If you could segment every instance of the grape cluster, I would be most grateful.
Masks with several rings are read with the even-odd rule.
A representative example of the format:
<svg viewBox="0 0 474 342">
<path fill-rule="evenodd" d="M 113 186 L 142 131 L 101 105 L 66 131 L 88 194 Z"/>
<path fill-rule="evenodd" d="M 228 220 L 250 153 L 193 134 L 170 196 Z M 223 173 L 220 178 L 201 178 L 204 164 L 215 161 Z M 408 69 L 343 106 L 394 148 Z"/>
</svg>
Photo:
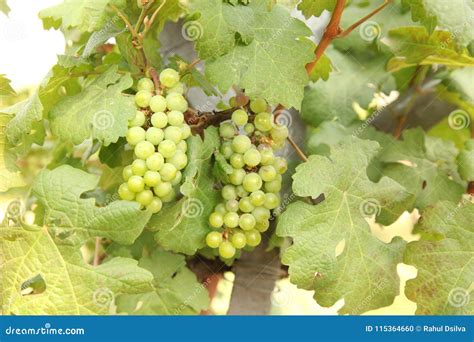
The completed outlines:
<svg viewBox="0 0 474 342">
<path fill-rule="evenodd" d="M 153 95 L 155 88 L 153 81 L 145 77 L 138 81 L 138 91 L 135 96 L 135 102 L 137 106 L 136 116 L 130 121 L 126 137 L 128 144 L 134 148 L 134 162 L 123 169 L 123 178 L 125 182 L 119 188 L 119 195 L 123 200 L 135 201 L 155 214 L 161 210 L 162 204 L 173 200 L 176 194 L 174 187 L 179 185 L 182 177 L 181 170 L 188 164 L 186 139 L 191 135 L 191 130 L 184 120 L 184 113 L 188 108 L 188 104 L 183 95 L 184 87 L 180 80 L 179 73 L 172 69 L 164 69 L 158 77 L 163 88 L 163 95 Z"/>
<path fill-rule="evenodd" d="M 221 123 L 219 130 L 222 141 L 220 152 L 232 167 L 232 172 L 223 186 L 221 193 L 224 202 L 217 205 L 209 217 L 209 224 L 214 230 L 206 235 L 206 244 L 212 248 L 218 248 L 219 255 L 225 259 L 233 258 L 237 250 L 247 246 L 254 247 L 261 243 L 261 233 L 268 229 L 272 209 L 276 209 L 280 204 L 279 192 L 281 188 L 282 175 L 287 169 L 287 163 L 285 159 L 274 155 L 274 150 L 278 150 L 283 146 L 288 135 L 288 130 L 286 126 L 276 124 L 272 114 L 268 112 L 269 107 L 264 99 L 256 99 L 250 103 L 250 112 L 243 108 L 235 110 L 232 114 L 231 120 Z"/>
</svg>

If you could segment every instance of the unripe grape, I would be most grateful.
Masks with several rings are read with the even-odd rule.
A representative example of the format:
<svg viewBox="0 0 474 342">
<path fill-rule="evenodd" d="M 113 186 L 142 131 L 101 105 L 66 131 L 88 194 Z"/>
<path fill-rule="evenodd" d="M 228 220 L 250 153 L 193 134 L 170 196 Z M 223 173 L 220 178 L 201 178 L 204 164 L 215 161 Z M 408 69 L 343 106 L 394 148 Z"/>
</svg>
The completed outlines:
<svg viewBox="0 0 474 342">
<path fill-rule="evenodd" d="M 236 192 L 238 197 L 242 198 L 248 196 L 248 192 L 244 189 L 242 185 L 240 185 L 236 187 Z"/>
<path fill-rule="evenodd" d="M 144 160 L 140 159 L 137 159 L 132 162 L 131 168 L 134 175 L 143 176 L 148 169 Z"/>
<path fill-rule="evenodd" d="M 221 228 L 224 223 L 224 221 L 223 214 L 218 212 L 213 212 L 209 217 L 209 224 L 214 228 Z"/>
<path fill-rule="evenodd" d="M 229 175 L 229 179 L 230 183 L 234 185 L 238 185 L 243 184 L 244 178 L 245 180 L 246 175 L 245 171 L 242 169 L 234 169 L 232 173 L 232 174 Z M 248 191 L 245 186 L 244 185 L 244 189 L 247 191 Z"/>
<path fill-rule="evenodd" d="M 288 129 L 286 126 L 282 125 L 274 125 L 272 129 L 271 130 L 271 135 L 273 140 L 278 143 L 278 142 L 282 142 L 286 140 L 289 134 Z"/>
<path fill-rule="evenodd" d="M 152 125 L 157 128 L 165 128 L 168 123 L 168 119 L 167 115 L 163 112 L 157 112 L 152 115 L 151 120 Z"/>
<path fill-rule="evenodd" d="M 246 175 L 245 176 L 243 180 L 242 184 L 245 190 L 249 192 L 253 192 L 259 190 L 262 186 L 262 180 L 260 176 L 256 173 L 253 172 Z"/>
<path fill-rule="evenodd" d="M 272 149 L 276 151 L 279 150 L 283 149 L 284 145 L 285 145 L 285 141 L 275 142 L 275 140 L 271 146 Z"/>
<path fill-rule="evenodd" d="M 135 193 L 128 188 L 128 184 L 126 183 L 122 183 L 124 184 L 121 184 L 118 190 L 118 193 L 121 199 L 124 200 L 130 201 L 134 200 L 135 196 Z"/>
<path fill-rule="evenodd" d="M 246 244 L 246 238 L 245 234 L 240 232 L 237 232 L 233 234 L 231 240 L 232 244 L 235 248 L 240 249 L 244 248 Z"/>
<path fill-rule="evenodd" d="M 277 173 L 275 169 L 272 165 L 265 165 L 267 166 L 262 166 L 259 171 L 259 174 L 264 182 L 266 182 L 273 181 L 276 177 Z"/>
<path fill-rule="evenodd" d="M 283 174 L 287 171 L 288 167 L 287 161 L 283 158 L 282 157 L 278 157 L 276 158 L 275 159 L 274 166 L 276 170 L 279 174 Z"/>
<path fill-rule="evenodd" d="M 221 124 L 219 128 L 219 133 L 222 138 L 224 138 L 229 139 L 234 137 L 236 133 L 236 130 L 233 124 L 229 122 L 225 122 Z"/>
<path fill-rule="evenodd" d="M 229 101 L 229 106 L 233 108 L 238 106 L 237 105 L 236 97 L 234 96 L 230 98 Z"/>
<path fill-rule="evenodd" d="M 136 156 L 141 159 L 145 159 L 152 155 L 155 151 L 155 148 L 153 144 L 147 141 L 140 141 L 135 147 L 134 151 Z"/>
<path fill-rule="evenodd" d="M 266 111 L 268 106 L 266 101 L 264 99 L 258 98 L 253 100 L 250 103 L 250 109 L 255 113 L 260 113 Z"/>
<path fill-rule="evenodd" d="M 159 171 L 162 167 L 164 163 L 164 159 L 161 153 L 156 153 L 156 152 L 146 159 L 146 164 L 148 169 L 154 171 Z"/>
<path fill-rule="evenodd" d="M 244 167 L 245 165 L 244 158 L 243 160 L 243 155 L 236 153 L 235 153 L 231 155 L 230 159 L 230 163 L 233 168 L 239 169 Z"/>
<path fill-rule="evenodd" d="M 142 191 L 136 195 L 136 199 L 135 200 L 142 205 L 146 207 L 147 206 L 152 203 L 153 198 L 153 194 L 151 190 L 144 190 Z"/>
<path fill-rule="evenodd" d="M 246 230 L 250 230 L 254 228 L 256 224 L 256 220 L 254 216 L 252 214 L 246 213 L 244 214 L 242 214 L 239 219 L 239 225 L 241 229 Z"/>
<path fill-rule="evenodd" d="M 176 193 L 172 187 L 170 191 L 170 192 L 161 198 L 162 202 L 164 203 L 168 203 L 174 201 L 176 198 Z"/>
<path fill-rule="evenodd" d="M 272 149 L 268 148 L 267 148 L 260 150 L 261 158 L 261 163 L 263 166 L 272 165 L 273 165 L 275 161 L 275 157 L 273 152 Z"/>
<path fill-rule="evenodd" d="M 247 240 L 247 244 L 252 247 L 258 246 L 260 244 L 261 240 L 261 235 L 258 231 L 254 229 L 255 230 L 246 231 L 245 234 Z"/>
<path fill-rule="evenodd" d="M 234 228 L 238 226 L 239 219 L 239 215 L 235 212 L 227 212 L 224 216 L 224 223 L 227 227 L 232 228 Z"/>
<path fill-rule="evenodd" d="M 161 176 L 161 179 L 166 182 L 171 181 L 175 178 L 177 171 L 176 167 L 173 164 L 169 163 L 165 163 L 159 172 Z"/>
<path fill-rule="evenodd" d="M 206 239 L 206 244 L 211 248 L 215 248 L 219 247 L 222 242 L 222 234 L 218 232 L 211 232 L 207 234 Z"/>
<path fill-rule="evenodd" d="M 170 158 L 167 159 L 167 162 L 172 164 L 178 169 L 176 170 L 181 170 L 185 168 L 187 164 L 188 160 L 186 153 L 182 152 L 184 151 L 177 150 L 174 155 Z"/>
<path fill-rule="evenodd" d="M 175 177 L 171 182 L 172 186 L 175 186 L 180 184 L 182 179 L 182 173 L 179 171 L 178 170 Z"/>
<path fill-rule="evenodd" d="M 271 215 L 270 210 L 267 209 L 263 207 L 256 207 L 252 212 L 252 214 L 255 218 L 257 222 L 268 221 Z"/>
<path fill-rule="evenodd" d="M 259 206 L 263 206 L 263 205 L 265 201 L 265 194 L 263 191 L 259 190 L 258 191 L 252 192 L 250 195 L 250 200 L 252 204 L 253 205 L 258 207 Z"/>
<path fill-rule="evenodd" d="M 135 96 L 135 102 L 138 107 L 145 108 L 149 106 L 152 97 L 152 93 L 148 91 L 142 90 L 141 90 L 137 92 Z"/>
<path fill-rule="evenodd" d="M 231 199 L 227 201 L 225 207 L 227 212 L 237 212 L 239 208 L 239 201 L 238 201 L 235 199 Z"/>
<path fill-rule="evenodd" d="M 245 164 L 251 167 L 255 167 L 256 166 L 260 163 L 261 159 L 261 156 L 259 151 L 255 148 L 250 148 L 250 149 L 246 151 L 243 157 Z"/>
<path fill-rule="evenodd" d="M 129 128 L 126 135 L 126 139 L 129 144 L 133 146 L 138 144 L 140 142 L 144 141 L 146 137 L 146 133 L 144 129 L 141 127 L 132 127 L 130 128 Z"/>
<path fill-rule="evenodd" d="M 182 139 L 186 139 L 191 136 L 192 133 L 191 128 L 188 124 L 185 123 L 180 126 L 182 134 Z"/>
<path fill-rule="evenodd" d="M 255 127 L 259 130 L 263 132 L 266 132 L 271 130 L 273 125 L 273 117 L 270 113 L 264 112 L 263 112 L 256 115 L 254 122 Z"/>
<path fill-rule="evenodd" d="M 220 153 L 227 159 L 229 159 L 233 153 L 233 151 L 232 147 L 231 142 L 223 142 L 220 148 Z"/>
<path fill-rule="evenodd" d="M 175 143 L 175 144 L 179 143 L 182 139 L 182 132 L 180 128 L 175 126 L 169 126 L 164 130 L 165 138 L 165 139 L 169 140 Z"/>
<path fill-rule="evenodd" d="M 134 175 L 131 164 L 125 167 L 122 172 L 122 176 L 125 181 L 128 181 L 129 178 Z"/>
<path fill-rule="evenodd" d="M 166 139 L 167 140 L 163 140 L 158 146 L 158 151 L 166 158 L 170 158 L 175 154 L 176 150 L 176 145 L 173 141 Z"/>
<path fill-rule="evenodd" d="M 156 95 L 152 97 L 150 101 L 150 109 L 155 113 L 159 112 L 163 112 L 166 110 L 167 104 L 166 100 L 163 96 L 159 95 Z"/>
<path fill-rule="evenodd" d="M 223 203 L 219 203 L 219 204 L 215 206 L 214 210 L 217 214 L 218 213 L 222 215 L 225 215 L 226 211 L 225 206 Z"/>
<path fill-rule="evenodd" d="M 171 192 L 172 188 L 172 187 L 171 183 L 167 182 L 162 182 L 153 188 L 154 193 L 159 197 L 162 198 L 169 194 Z"/>
<path fill-rule="evenodd" d="M 162 201 L 157 197 L 153 197 L 152 201 L 151 202 L 147 207 L 147 209 L 151 211 L 154 214 L 158 213 L 162 208 Z"/>
<path fill-rule="evenodd" d="M 236 251 L 234 247 L 231 243 L 227 241 L 223 241 L 219 246 L 219 253 L 221 257 L 225 259 L 229 259 L 233 257 L 234 256 Z"/>
<path fill-rule="evenodd" d="M 155 171 L 146 171 L 143 177 L 144 181 L 147 186 L 152 187 L 157 186 L 161 180 L 161 176 L 159 172 Z"/>
<path fill-rule="evenodd" d="M 170 111 L 175 110 L 182 112 L 186 112 L 188 108 L 188 104 L 186 100 L 183 96 L 183 95 L 176 93 L 171 93 L 166 96 L 166 99 L 167 107 Z"/>
<path fill-rule="evenodd" d="M 152 80 L 148 78 L 143 78 L 138 81 L 137 86 L 138 91 L 145 90 L 143 91 L 153 92 L 155 87 L 154 88 L 154 84 Z M 141 3 L 141 0 L 137 0 L 138 3 Z"/>
<path fill-rule="evenodd" d="M 231 117 L 233 122 L 238 126 L 242 126 L 246 124 L 248 121 L 248 116 L 247 112 L 241 109 L 237 109 L 239 110 L 234 111 Z"/>
<path fill-rule="evenodd" d="M 235 187 L 231 185 L 225 185 L 222 189 L 221 193 L 222 197 L 226 200 L 235 199 L 237 196 Z"/>
<path fill-rule="evenodd" d="M 278 193 L 281 189 L 281 181 L 277 179 L 274 180 L 269 182 L 265 182 L 264 186 L 264 190 L 267 192 L 274 193 Z"/>
<path fill-rule="evenodd" d="M 247 123 L 246 125 L 245 123 L 244 130 L 248 135 L 252 134 L 255 130 L 255 126 L 251 123 Z"/>
<path fill-rule="evenodd" d="M 184 94 L 185 90 L 185 87 L 183 83 L 179 83 L 172 87 L 166 90 L 167 94 L 176 93 L 180 94 Z"/>
<path fill-rule="evenodd" d="M 265 196 L 265 202 L 264 204 L 265 208 L 269 209 L 273 209 L 277 208 L 280 204 L 280 200 L 278 196 L 276 194 L 272 193 L 266 193 Z"/>
<path fill-rule="evenodd" d="M 142 111 L 138 110 L 137 109 L 135 116 L 132 120 L 129 121 L 129 126 L 131 127 L 138 126 L 136 127 L 142 126 L 145 124 L 146 120 L 145 114 Z"/>
<path fill-rule="evenodd" d="M 171 88 L 177 85 L 180 79 L 179 73 L 177 71 L 170 68 L 166 68 L 160 73 L 159 78 L 161 84 L 168 88 Z"/>
<path fill-rule="evenodd" d="M 178 151 L 179 150 L 183 152 L 186 152 L 187 150 L 187 145 L 186 141 L 183 140 L 181 141 L 176 145 Z"/>
<path fill-rule="evenodd" d="M 142 177 L 134 175 L 135 176 L 131 176 L 127 182 L 128 188 L 131 191 L 135 193 L 138 193 L 144 190 L 145 183 Z"/>
<path fill-rule="evenodd" d="M 243 154 L 244 153 L 251 147 L 251 139 L 244 135 L 240 135 L 235 137 L 234 137 L 232 141 L 232 149 L 237 153 Z"/>
<path fill-rule="evenodd" d="M 149 127 L 147 131 L 146 132 L 146 140 L 154 145 L 158 145 L 164 138 L 164 133 L 162 129 L 154 127 Z"/>
<path fill-rule="evenodd" d="M 184 116 L 182 112 L 176 111 L 170 111 L 168 114 L 168 120 L 169 124 L 175 126 L 179 126 L 183 124 L 184 120 Z"/>
<path fill-rule="evenodd" d="M 261 233 L 267 231 L 270 225 L 269 221 L 261 221 L 256 223 L 255 229 Z"/>
<path fill-rule="evenodd" d="M 255 209 L 255 207 L 251 202 L 249 197 L 244 197 L 240 199 L 239 204 L 239 208 L 242 212 L 246 213 L 251 212 Z"/>
</svg>

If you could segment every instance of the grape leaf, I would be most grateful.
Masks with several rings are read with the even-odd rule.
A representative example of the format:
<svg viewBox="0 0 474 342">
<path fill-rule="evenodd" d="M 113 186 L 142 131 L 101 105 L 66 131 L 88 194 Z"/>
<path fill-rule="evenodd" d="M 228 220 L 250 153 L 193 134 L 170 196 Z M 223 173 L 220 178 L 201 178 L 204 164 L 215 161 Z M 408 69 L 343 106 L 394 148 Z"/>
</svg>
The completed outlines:
<svg viewBox="0 0 474 342">
<path fill-rule="evenodd" d="M 6 1 L 7 0 L 0 0 L 0 12 L 5 13 L 3 14 L 8 15 L 10 11 L 10 9 Z"/>
<path fill-rule="evenodd" d="M 128 127 L 128 120 L 135 116 L 136 110 L 132 97 L 128 97 L 122 94 L 122 91 L 132 86 L 133 82 L 132 78 L 127 74 L 122 76 L 117 73 L 117 66 L 113 66 L 89 85 L 79 94 L 65 98 L 58 102 L 51 110 L 50 116 L 52 133 L 63 140 L 72 142 L 77 145 L 89 138 L 95 138 L 107 145 L 113 142 L 117 142 L 118 138 L 125 135 Z"/>
<path fill-rule="evenodd" d="M 138 293 L 150 290 L 153 277 L 147 270 L 137 267 L 137 261 L 125 258 L 115 258 L 96 267 L 86 264 L 77 246 L 63 245 L 57 242 L 47 229 L 39 228 L 35 231 L 17 228 L 1 228 L 0 233 L 3 244 L 2 286 L 3 314 L 26 315 L 77 315 L 108 314 L 115 296 L 126 293 Z M 21 290 L 33 286 L 34 279 L 39 278 L 44 280 L 43 291 L 30 293 Z"/>
<path fill-rule="evenodd" d="M 0 97 L 7 96 L 14 96 L 16 93 L 12 87 L 10 86 L 11 81 L 3 75 L 0 74 Z"/>
<path fill-rule="evenodd" d="M 83 199 L 80 194 L 95 188 L 99 182 L 99 177 L 74 168 L 68 165 L 64 165 L 52 170 L 43 170 L 35 180 L 32 191 L 44 208 L 45 212 L 45 222 L 52 234 L 65 243 L 81 244 L 89 238 L 98 236 L 112 239 L 118 243 L 131 244 L 141 233 L 151 214 L 141 210 L 138 203 L 125 201 L 115 201 L 104 207 L 96 207 L 94 198 Z"/>
<path fill-rule="evenodd" d="M 296 195 L 316 197 L 323 193 L 326 200 L 316 206 L 299 201 L 291 204 L 281 216 L 277 228 L 277 235 L 284 237 L 291 237 L 294 244 L 283 253 L 283 263 L 289 266 L 290 280 L 298 286 L 308 290 L 315 290 L 315 298 L 321 306 L 330 306 L 343 297 L 345 304 L 339 312 L 357 314 L 391 304 L 399 290 L 399 281 L 396 270 L 397 264 L 401 262 L 405 245 L 401 238 L 396 237 L 389 243 L 382 242 L 372 234 L 366 217 L 375 214 L 379 222 L 386 224 L 394 222 L 405 209 L 399 204 L 411 196 L 403 187 L 385 176 L 377 184 L 370 181 L 366 173 L 367 166 L 380 147 L 377 142 L 350 138 L 341 144 L 332 147 L 330 157 L 310 156 L 308 161 L 298 166 L 293 177 L 293 189 Z M 338 255 L 335 248 L 344 244 L 344 251 Z"/>
<path fill-rule="evenodd" d="M 204 286 L 197 281 L 195 276 L 186 266 L 185 257 L 181 255 L 163 251 L 155 250 L 151 255 L 141 258 L 139 262 L 139 266 L 151 272 L 154 276 L 153 287 L 153 291 L 141 294 L 120 296 L 117 300 L 118 312 L 124 312 L 129 314 L 142 315 L 184 315 L 197 314 L 209 306 L 209 298 L 208 293 Z"/>
<path fill-rule="evenodd" d="M 418 271 L 416 279 L 408 280 L 405 291 L 408 298 L 417 303 L 417 314 L 438 315 L 471 315 L 474 311 L 474 298 L 472 291 L 474 264 L 474 204 L 466 201 L 458 205 L 454 203 L 444 201 L 438 203 L 433 207 L 427 208 L 414 232 L 422 234 L 421 240 L 409 243 L 405 255 L 404 262 L 416 267 Z"/>
<path fill-rule="evenodd" d="M 21 174 L 14 165 L 14 160 L 13 156 L 9 153 L 5 133 L 6 135 L 6 126 L 11 117 L 8 115 L 0 113 L 0 192 L 5 192 L 11 188 L 16 187 L 24 186 L 26 184 Z"/>
<path fill-rule="evenodd" d="M 415 21 L 420 22 L 431 32 L 438 26 L 451 32 L 451 37 L 466 45 L 474 39 L 474 33 L 473 29 L 474 23 L 474 7 L 468 1 L 460 0 L 453 0 L 449 1 L 441 0 L 402 0 L 403 4 L 411 6 L 412 18 Z"/>
<path fill-rule="evenodd" d="M 219 137 L 216 129 L 208 128 L 205 132 L 204 140 L 197 136 L 193 136 L 188 139 L 188 156 L 189 164 L 183 173 L 184 182 L 180 189 L 184 197 L 177 202 L 163 208 L 160 213 L 153 215 L 147 227 L 156 232 L 155 238 L 157 242 L 167 250 L 192 255 L 199 249 L 205 246 L 205 237 L 210 230 L 208 219 L 219 199 L 219 191 L 214 190 L 214 181 L 212 177 L 212 166 L 211 159 L 214 152 L 219 147 Z"/>
<path fill-rule="evenodd" d="M 245 40 L 249 35 L 234 37 L 229 35 L 230 42 L 222 46 L 233 46 L 233 48 L 224 54 L 206 59 L 206 77 L 224 93 L 234 85 L 245 88 L 246 94 L 252 98 L 261 97 L 272 103 L 280 103 L 286 107 L 300 108 L 304 87 L 308 82 L 305 66 L 313 57 L 314 44 L 304 37 L 310 36 L 311 32 L 303 22 L 291 17 L 290 13 L 282 6 L 276 5 L 269 12 L 264 1 L 255 1 L 245 8 L 253 12 L 253 24 L 248 28 L 252 33 L 253 38 L 250 42 Z M 206 12 L 201 13 L 198 23 L 212 21 L 214 17 L 213 12 Z M 197 44 L 198 54 L 202 53 L 199 38 Z M 203 55 L 208 54 L 208 48 L 206 47 Z M 196 0 L 200 3 L 209 1 Z M 206 33 L 206 27 L 202 26 L 203 30 Z"/>
<path fill-rule="evenodd" d="M 325 81 L 327 81 L 331 72 L 333 71 L 333 67 L 331 61 L 327 55 L 323 54 L 316 65 L 312 72 L 311 71 L 310 77 L 311 81 L 315 82 L 321 79 Z"/>
<path fill-rule="evenodd" d="M 332 12 L 336 4 L 336 0 L 321 0 L 317 1 L 311 0 L 302 0 L 298 5 L 298 10 L 302 11 L 302 12 L 306 18 L 310 18 L 312 16 L 320 17 L 324 10 Z"/>
<path fill-rule="evenodd" d="M 465 185 L 462 181 L 457 171 L 456 158 L 458 152 L 453 143 L 436 138 L 430 137 L 426 137 L 422 129 L 415 129 L 411 130 L 406 130 L 403 135 L 403 141 L 399 141 L 385 147 L 384 151 L 379 157 L 382 162 L 387 163 L 382 172 L 397 181 L 415 193 L 414 206 L 419 209 L 423 209 L 427 206 L 442 200 L 448 200 L 457 203 L 460 199 L 465 189 Z"/>
</svg>

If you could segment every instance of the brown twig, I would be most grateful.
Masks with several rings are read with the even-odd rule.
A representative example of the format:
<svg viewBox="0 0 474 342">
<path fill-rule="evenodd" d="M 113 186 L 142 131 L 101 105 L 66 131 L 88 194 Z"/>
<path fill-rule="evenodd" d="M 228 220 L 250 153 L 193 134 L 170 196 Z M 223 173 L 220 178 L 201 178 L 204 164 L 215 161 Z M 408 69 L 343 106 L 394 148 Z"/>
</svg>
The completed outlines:
<svg viewBox="0 0 474 342">
<path fill-rule="evenodd" d="M 201 63 L 201 59 L 199 58 L 196 59 L 188 65 L 187 70 L 189 71 L 193 69 L 200 61 Z"/>
<path fill-rule="evenodd" d="M 290 144 L 295 150 L 298 155 L 304 162 L 308 161 L 308 159 L 306 155 L 304 153 L 298 146 L 292 138 L 291 136 L 287 136 L 289 137 L 287 139 Z"/>
<path fill-rule="evenodd" d="M 95 242 L 95 247 L 93 261 L 93 266 L 98 266 L 100 262 L 100 255 L 101 243 L 101 239 L 100 237 L 96 237 Z"/>
<path fill-rule="evenodd" d="M 130 31 L 133 37 L 136 38 L 137 36 L 137 32 L 133 26 L 125 15 L 125 14 L 120 11 L 115 5 L 109 3 L 109 5 L 116 13 L 125 24 Z"/>
<path fill-rule="evenodd" d="M 154 12 L 151 17 L 150 20 L 145 23 L 145 27 L 143 31 L 143 39 L 153 24 L 158 14 L 163 7 L 166 3 L 167 0 L 163 0 L 163 1 Z"/>
</svg>

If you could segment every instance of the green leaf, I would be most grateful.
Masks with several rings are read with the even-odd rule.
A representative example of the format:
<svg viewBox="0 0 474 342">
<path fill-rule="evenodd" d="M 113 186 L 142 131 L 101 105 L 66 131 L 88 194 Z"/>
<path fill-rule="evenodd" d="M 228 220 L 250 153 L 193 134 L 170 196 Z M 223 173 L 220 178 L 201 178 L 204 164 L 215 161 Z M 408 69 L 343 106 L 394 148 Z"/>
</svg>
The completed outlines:
<svg viewBox="0 0 474 342">
<path fill-rule="evenodd" d="M 197 136 L 193 136 L 188 139 L 188 157 L 189 163 L 183 174 L 184 180 L 181 191 L 184 196 L 177 202 L 163 208 L 160 213 L 153 215 L 147 227 L 156 232 L 155 238 L 157 242 L 167 250 L 192 255 L 199 249 L 205 247 L 205 237 L 210 230 L 208 219 L 220 197 L 219 191 L 214 190 L 214 180 L 212 176 L 212 155 L 219 145 L 219 137 L 216 128 L 208 128 L 205 132 L 204 140 Z"/>
<path fill-rule="evenodd" d="M 310 156 L 308 161 L 298 166 L 294 177 L 293 189 L 296 195 L 316 197 L 323 193 L 326 200 L 316 206 L 299 201 L 291 204 L 281 216 L 277 228 L 277 235 L 284 237 L 291 237 L 294 244 L 283 253 L 283 263 L 289 265 L 290 280 L 299 287 L 309 290 L 315 290 L 315 298 L 321 306 L 330 306 L 343 297 L 345 304 L 339 313 L 359 314 L 368 310 L 390 305 L 399 291 L 399 280 L 396 269 L 397 264 L 401 262 L 405 244 L 401 238 L 395 238 L 389 243 L 384 243 L 372 234 L 366 217 L 374 215 L 385 224 L 392 222 L 404 211 L 404 207 L 400 205 L 410 197 L 404 188 L 391 179 L 384 177 L 377 183 L 370 181 L 366 173 L 367 166 L 379 149 L 379 143 L 352 138 L 339 145 L 332 148 L 330 157 Z"/>
<path fill-rule="evenodd" d="M 132 97 L 128 97 L 122 94 L 122 91 L 129 88 L 133 85 L 133 81 L 129 74 L 121 76 L 117 71 L 117 66 L 114 66 L 95 80 L 80 93 L 74 96 L 67 97 L 58 102 L 52 109 L 50 115 L 52 133 L 63 140 L 72 142 L 77 145 L 89 138 L 97 139 L 107 145 L 113 142 L 117 142 L 118 138 L 125 135 L 128 127 L 128 120 L 135 116 L 136 109 Z"/>
<path fill-rule="evenodd" d="M 320 79 L 327 81 L 331 72 L 333 71 L 333 67 L 331 61 L 326 54 L 323 54 L 316 65 L 312 72 L 310 76 L 311 81 L 315 82 L 319 80 Z"/>
<path fill-rule="evenodd" d="M 426 210 L 415 232 L 422 235 L 421 240 L 412 242 L 408 244 L 404 260 L 405 263 L 415 266 L 418 271 L 416 279 L 408 280 L 405 290 L 407 297 L 418 304 L 416 314 L 433 315 L 471 315 L 474 311 L 474 297 L 472 291 L 474 268 L 474 216 L 474 204 L 464 200 L 460 205 L 449 202 L 439 202 L 433 207 Z"/>
<path fill-rule="evenodd" d="M 276 5 L 268 12 L 265 2 L 252 2 L 249 6 L 236 5 L 239 11 L 253 11 L 253 20 L 244 33 L 220 35 L 218 40 L 219 44 L 214 44 L 209 35 L 213 34 L 212 27 L 208 29 L 203 25 L 212 21 L 216 18 L 216 13 L 211 11 L 202 12 L 197 22 L 202 28 L 205 46 L 202 50 L 201 39 L 197 39 L 197 48 L 199 55 L 203 54 L 206 59 L 206 77 L 224 93 L 234 85 L 244 88 L 250 98 L 261 97 L 274 104 L 280 103 L 286 107 L 300 108 L 304 87 L 308 82 L 305 66 L 313 57 L 314 44 L 305 38 L 312 34 L 303 22 L 291 17 L 290 13 L 282 6 Z M 226 48 L 224 53 L 219 49 L 219 55 L 210 55 L 210 46 L 220 45 Z M 196 3 L 207 8 L 210 2 L 206 0 L 196 0 Z M 221 0 L 214 0 L 217 7 Z M 233 18 L 237 22 L 240 26 L 240 20 Z M 225 44 L 224 39 L 229 40 Z"/>
<path fill-rule="evenodd" d="M 10 86 L 11 81 L 3 75 L 0 74 L 0 97 L 7 96 L 15 96 L 16 94 L 15 90 Z"/>
<path fill-rule="evenodd" d="M 474 140 L 471 139 L 465 143 L 465 147 L 459 154 L 457 159 L 460 176 L 461 176 L 463 180 L 468 181 L 474 181 Z"/>
<path fill-rule="evenodd" d="M 0 192 L 5 192 L 11 188 L 16 187 L 20 187 L 26 185 L 22 175 L 16 168 L 14 165 L 14 156 L 9 153 L 8 149 L 8 145 L 6 139 L 6 128 L 7 124 L 11 117 L 8 115 L 0 113 Z"/>
<path fill-rule="evenodd" d="M 138 203 L 125 201 L 115 201 L 104 207 L 97 207 L 93 198 L 81 199 L 81 194 L 95 188 L 99 181 L 99 177 L 67 165 L 63 165 L 53 170 L 43 170 L 36 178 L 32 188 L 33 193 L 44 208 L 45 214 L 45 222 L 52 234 L 65 243 L 82 244 L 89 238 L 98 236 L 108 238 L 123 244 L 131 244 L 141 233 L 151 214 L 146 211 L 141 211 Z"/>
<path fill-rule="evenodd" d="M 324 10 L 332 12 L 336 4 L 336 0 L 321 0 L 317 1 L 311 0 L 302 0 L 298 5 L 298 10 L 302 11 L 302 12 L 307 19 L 313 16 L 320 17 Z"/>
<path fill-rule="evenodd" d="M 0 12 L 5 13 L 3 14 L 8 15 L 10 11 L 10 9 L 6 1 L 7 0 L 0 0 Z"/>
<path fill-rule="evenodd" d="M 411 7 L 412 15 L 412 19 L 421 23 L 431 32 L 438 26 L 451 32 L 452 38 L 466 45 L 470 43 L 474 38 L 474 33 L 473 29 L 474 23 L 474 9 L 469 2 L 462 0 L 452 0 L 448 2 L 444 0 L 402 0 L 402 3 Z"/>
<path fill-rule="evenodd" d="M 115 297 L 127 293 L 140 293 L 150 290 L 153 277 L 148 271 L 138 267 L 136 260 L 124 258 L 115 258 L 96 267 L 86 264 L 77 246 L 73 246 L 58 244 L 56 239 L 45 229 L 41 228 L 36 231 L 29 231 L 18 228 L 2 228 L 0 232 L 3 245 L 2 293 L 3 303 L 3 314 L 26 315 L 78 315 L 109 314 Z M 42 279 L 44 283 L 39 293 L 30 293 L 21 290 L 31 287 L 34 279 Z"/>
<path fill-rule="evenodd" d="M 383 152 L 380 157 L 381 162 L 387 163 L 383 170 L 383 174 L 389 176 L 415 193 L 414 203 L 414 207 L 423 210 L 429 205 L 442 200 L 447 200 L 457 203 L 464 192 L 465 186 L 458 173 L 457 169 L 456 158 L 458 151 L 452 142 L 448 142 L 437 138 L 430 137 L 426 137 L 422 129 L 406 130 L 403 135 L 403 141 L 399 141 L 385 147 Z"/>
<path fill-rule="evenodd" d="M 196 276 L 187 268 L 184 256 L 163 251 L 155 250 L 151 255 L 140 259 L 139 266 L 150 271 L 154 275 L 153 290 L 149 292 L 141 294 L 120 296 L 117 301 L 118 311 L 137 315 L 183 315 L 198 314 L 209 306 L 209 296 L 205 287 L 197 281 Z"/>
</svg>

